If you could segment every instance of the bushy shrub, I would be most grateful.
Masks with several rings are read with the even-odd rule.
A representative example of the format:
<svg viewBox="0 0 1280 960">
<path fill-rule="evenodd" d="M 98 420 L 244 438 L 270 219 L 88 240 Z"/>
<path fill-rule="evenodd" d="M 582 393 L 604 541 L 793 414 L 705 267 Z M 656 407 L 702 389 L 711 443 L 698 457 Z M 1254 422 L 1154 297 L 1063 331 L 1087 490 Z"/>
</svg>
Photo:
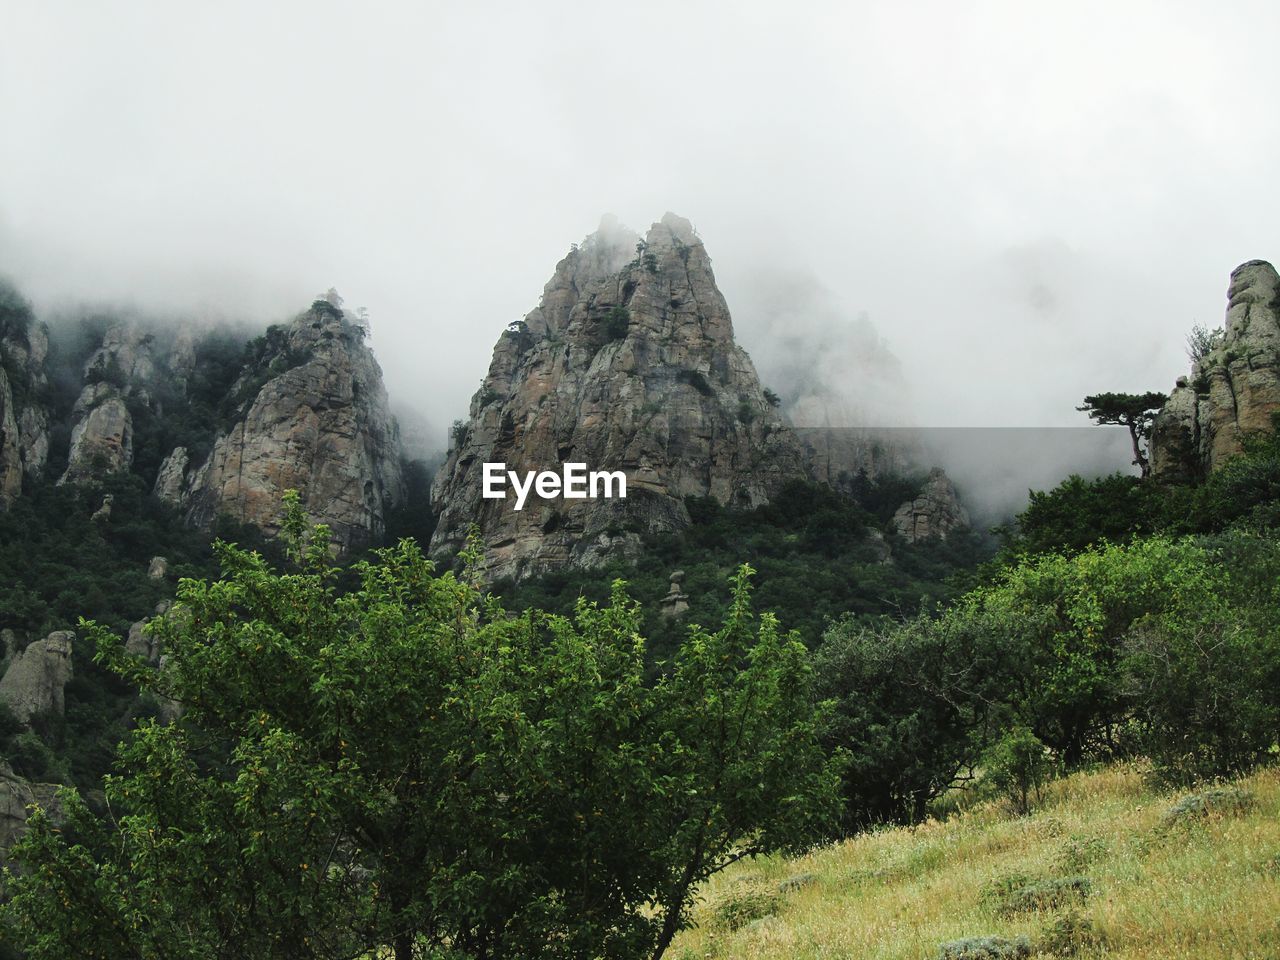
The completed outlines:
<svg viewBox="0 0 1280 960">
<path fill-rule="evenodd" d="M 1008 692 L 1005 686 L 1009 670 L 986 640 L 994 634 L 978 628 L 979 620 L 933 619 L 923 616 L 878 630 L 846 620 L 828 631 L 815 659 L 820 695 L 834 701 L 835 707 L 826 735 L 829 744 L 847 749 L 851 757 L 843 782 L 847 830 L 879 822 L 906 822 L 921 819 L 929 802 L 967 775 L 978 760 L 987 725 L 992 721 L 992 709 Z"/>
<path fill-rule="evenodd" d="M 607 341 L 613 341 L 625 339 L 629 328 L 630 320 L 629 312 L 625 307 L 615 306 L 608 311 L 603 320 L 604 333 Z"/>
<path fill-rule="evenodd" d="M 737 883 L 723 894 L 712 906 L 712 915 L 716 925 L 728 931 L 738 930 L 753 921 L 775 914 L 781 905 L 781 898 L 778 891 L 758 882 L 745 881 Z"/>
<path fill-rule="evenodd" d="M 1109 849 L 1108 842 L 1104 838 L 1072 835 L 1066 842 L 1058 854 L 1055 863 L 1056 868 L 1065 873 L 1078 873 L 1107 853 Z"/>
<path fill-rule="evenodd" d="M 1019 960 L 1030 957 L 1032 952 L 1030 940 L 1024 935 L 1012 939 L 996 936 L 979 936 L 966 938 L 941 944 L 937 960 Z"/>
<path fill-rule="evenodd" d="M 1161 825 L 1167 828 L 1193 824 L 1212 817 L 1223 817 L 1240 815 L 1252 809 L 1256 800 L 1250 792 L 1234 786 L 1219 786 L 1183 796 L 1166 811 L 1161 820 Z"/>
<path fill-rule="evenodd" d="M 1055 917 L 1038 940 L 1036 946 L 1039 953 L 1060 957 L 1073 957 L 1083 950 L 1090 950 L 1101 944 L 1101 938 L 1092 921 L 1077 910 L 1071 909 Z"/>
<path fill-rule="evenodd" d="M 1009 916 L 1021 913 L 1054 911 L 1070 905 L 1083 903 L 1091 891 L 1091 883 L 1087 878 L 1079 875 L 1062 877 L 1032 877 L 1022 874 L 1013 874 L 993 880 L 984 891 L 984 900 L 1001 915 Z"/>
<path fill-rule="evenodd" d="M 1029 813 L 1032 805 L 1040 803 L 1043 788 L 1052 774 L 1053 764 L 1045 746 L 1028 727 L 1016 725 L 999 739 L 984 755 L 984 779 L 1008 801 L 1017 815 L 1024 816 Z"/>
</svg>

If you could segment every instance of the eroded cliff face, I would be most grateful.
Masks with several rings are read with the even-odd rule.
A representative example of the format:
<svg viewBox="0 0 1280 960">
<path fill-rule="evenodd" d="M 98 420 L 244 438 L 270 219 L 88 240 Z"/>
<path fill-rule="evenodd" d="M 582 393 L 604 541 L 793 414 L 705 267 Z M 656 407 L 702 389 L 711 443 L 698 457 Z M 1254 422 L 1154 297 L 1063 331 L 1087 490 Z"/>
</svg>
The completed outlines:
<svg viewBox="0 0 1280 960">
<path fill-rule="evenodd" d="M 1244 263 L 1231 273 L 1223 340 L 1192 367 L 1191 376 L 1180 378 L 1154 423 L 1151 440 L 1152 474 L 1166 479 L 1203 476 L 1242 450 L 1241 438 L 1250 432 L 1271 430 L 1271 415 L 1280 410 L 1280 278 L 1272 264 L 1258 260 Z"/>
<path fill-rule="evenodd" d="M 686 220 L 669 213 L 642 238 L 610 220 L 558 264 L 537 308 L 499 337 L 486 379 L 472 400 L 469 419 L 455 428 L 446 463 L 437 475 L 431 498 L 440 518 L 432 542 L 432 553 L 451 553 L 464 544 L 470 524 L 479 526 L 488 577 L 524 577 L 567 565 L 590 566 L 635 549 L 641 533 L 680 529 L 689 523 L 683 497 L 710 495 L 726 505 L 748 507 L 764 503 L 784 481 L 809 475 L 795 438 L 763 391 L 749 356 L 735 343 L 729 309 L 717 287 L 706 250 Z M 590 470 L 622 470 L 628 477 L 627 499 L 529 499 L 521 512 L 513 510 L 513 501 L 482 498 L 482 464 L 503 461 L 514 472 L 558 470 L 564 462 L 581 462 Z"/>
<path fill-rule="evenodd" d="M 133 462 L 133 419 L 127 401 L 134 396 L 147 403 L 158 366 L 152 350 L 154 336 L 133 322 L 119 322 L 108 327 L 99 346 L 83 364 L 84 385 L 72 411 L 72 429 L 68 465 L 59 482 L 83 482 L 129 468 Z"/>
<path fill-rule="evenodd" d="M 221 432 L 207 458 L 195 465 L 187 448 L 178 446 L 161 465 L 155 492 L 184 509 L 191 524 L 206 529 L 223 513 L 275 535 L 282 518 L 282 493 L 296 488 L 312 521 L 328 524 L 342 552 L 378 539 L 384 531 L 387 510 L 404 499 L 398 431 L 390 413 L 380 367 L 363 341 L 362 331 L 337 308 L 319 300 L 310 310 L 268 336 L 263 355 L 247 367 L 231 391 L 243 399 L 233 426 Z"/>
<path fill-rule="evenodd" d="M 0 510 L 4 509 L 21 494 L 24 476 L 39 474 L 47 462 L 49 450 L 49 416 L 39 397 L 49 383 L 45 367 L 48 350 L 48 336 L 44 326 L 35 321 L 27 304 L 14 291 L 0 285 Z"/>
</svg>

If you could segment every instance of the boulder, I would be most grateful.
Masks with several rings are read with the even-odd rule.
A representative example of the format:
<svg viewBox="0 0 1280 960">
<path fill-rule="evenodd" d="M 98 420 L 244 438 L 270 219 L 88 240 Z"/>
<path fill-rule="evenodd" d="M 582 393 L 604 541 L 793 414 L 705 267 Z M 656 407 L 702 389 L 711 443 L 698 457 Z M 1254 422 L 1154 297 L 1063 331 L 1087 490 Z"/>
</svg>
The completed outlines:
<svg viewBox="0 0 1280 960">
<path fill-rule="evenodd" d="M 55 631 L 42 640 L 35 641 L 14 656 L 0 682 L 0 701 L 5 702 L 20 722 L 28 723 L 35 714 L 52 711 L 61 714 L 64 709 L 64 688 L 72 673 L 71 652 L 75 634 L 70 631 Z"/>
</svg>

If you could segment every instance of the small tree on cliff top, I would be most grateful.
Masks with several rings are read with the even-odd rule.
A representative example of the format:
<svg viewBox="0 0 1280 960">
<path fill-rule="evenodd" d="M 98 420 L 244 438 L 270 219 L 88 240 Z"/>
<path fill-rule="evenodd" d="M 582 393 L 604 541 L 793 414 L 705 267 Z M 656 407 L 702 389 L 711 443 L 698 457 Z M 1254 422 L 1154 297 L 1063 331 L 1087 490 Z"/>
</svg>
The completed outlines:
<svg viewBox="0 0 1280 960">
<path fill-rule="evenodd" d="M 1142 394 L 1109 393 L 1087 396 L 1077 410 L 1088 413 L 1089 417 L 1099 424 L 1125 426 L 1130 433 L 1134 455 L 1133 463 L 1139 466 L 1144 478 L 1150 475 L 1150 464 L 1146 449 L 1156 415 L 1168 400 L 1167 395 L 1155 391 Z"/>
</svg>

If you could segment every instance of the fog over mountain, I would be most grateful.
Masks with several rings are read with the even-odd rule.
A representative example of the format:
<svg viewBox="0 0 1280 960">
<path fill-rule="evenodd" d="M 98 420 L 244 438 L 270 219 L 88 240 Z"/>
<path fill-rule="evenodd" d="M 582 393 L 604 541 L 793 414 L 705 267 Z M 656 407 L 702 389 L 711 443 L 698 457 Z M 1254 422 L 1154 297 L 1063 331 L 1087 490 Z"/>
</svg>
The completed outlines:
<svg viewBox="0 0 1280 960">
<path fill-rule="evenodd" d="M 9 5 L 0 78 L 0 267 L 48 317 L 76 302 L 122 303 L 159 316 L 283 320 L 331 285 L 368 312 L 393 403 L 411 409 L 438 433 L 467 407 L 503 326 L 532 309 L 556 261 L 609 211 L 640 232 L 669 209 L 691 218 L 709 251 L 743 345 L 800 418 L 838 411 L 856 425 L 963 427 L 1082 425 L 1074 407 L 1087 391 L 1165 389 L 1185 367 L 1182 339 L 1193 323 L 1220 324 L 1227 273 L 1244 259 L 1275 256 L 1280 196 L 1267 188 L 1280 147 L 1273 47 L 1280 11 L 1265 3 L 977 4 L 589 4 L 225 4 L 202 8 L 151 2 L 111 5 L 60 3 Z"/>
</svg>

